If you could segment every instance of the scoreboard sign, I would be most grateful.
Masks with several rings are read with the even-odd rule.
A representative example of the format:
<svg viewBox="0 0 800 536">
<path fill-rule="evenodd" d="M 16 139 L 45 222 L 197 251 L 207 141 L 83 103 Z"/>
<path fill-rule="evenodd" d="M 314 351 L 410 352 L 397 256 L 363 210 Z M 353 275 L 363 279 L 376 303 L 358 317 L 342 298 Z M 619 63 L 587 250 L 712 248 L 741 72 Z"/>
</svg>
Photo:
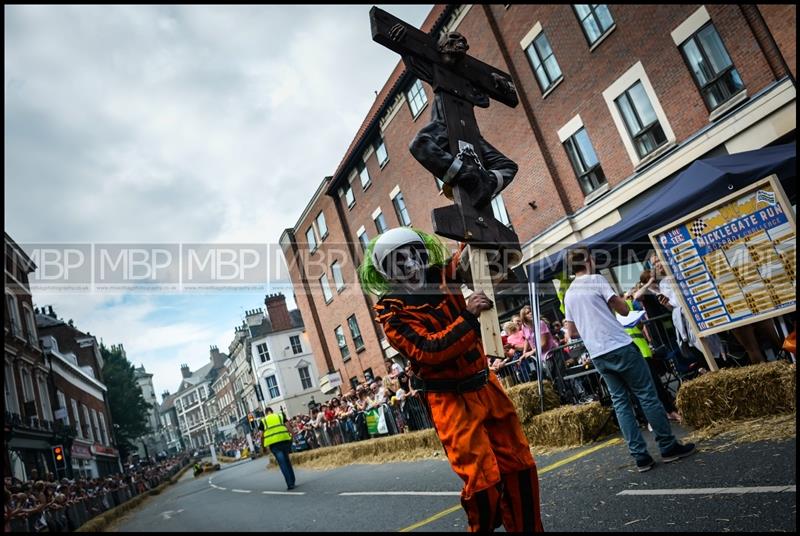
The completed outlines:
<svg viewBox="0 0 800 536">
<path fill-rule="evenodd" d="M 701 337 L 793 311 L 796 305 L 796 225 L 792 208 L 776 176 L 772 175 L 650 234 L 650 239 L 668 272 L 677 283 L 685 315 L 694 324 L 695 332 Z"/>
</svg>

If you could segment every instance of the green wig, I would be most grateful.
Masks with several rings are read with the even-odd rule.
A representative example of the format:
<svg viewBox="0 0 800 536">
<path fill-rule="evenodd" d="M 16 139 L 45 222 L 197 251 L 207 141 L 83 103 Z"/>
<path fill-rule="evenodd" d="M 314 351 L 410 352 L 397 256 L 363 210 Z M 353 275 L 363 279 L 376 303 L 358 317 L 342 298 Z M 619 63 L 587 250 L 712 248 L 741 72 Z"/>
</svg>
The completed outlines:
<svg viewBox="0 0 800 536">
<path fill-rule="evenodd" d="M 383 235 L 378 235 L 371 240 L 366 249 L 364 259 L 358 270 L 358 275 L 362 288 L 365 292 L 374 294 L 380 296 L 386 293 L 389 289 L 389 284 L 385 277 L 378 271 L 373 262 L 373 253 L 376 241 Z M 428 266 L 444 266 L 447 262 L 450 256 L 449 252 L 443 243 L 436 235 L 430 234 L 415 228 L 409 228 L 419 235 L 424 244 L 428 255 Z"/>
</svg>

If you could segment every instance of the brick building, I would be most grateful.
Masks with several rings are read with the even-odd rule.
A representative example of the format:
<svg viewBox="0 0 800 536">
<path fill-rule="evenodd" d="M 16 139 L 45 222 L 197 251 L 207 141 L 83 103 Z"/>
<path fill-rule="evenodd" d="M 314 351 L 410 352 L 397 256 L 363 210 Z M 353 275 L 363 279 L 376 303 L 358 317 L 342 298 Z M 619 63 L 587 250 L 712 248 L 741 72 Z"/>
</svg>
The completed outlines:
<svg viewBox="0 0 800 536">
<path fill-rule="evenodd" d="M 5 263 L 4 368 L 4 474 L 15 476 L 22 479 L 29 478 L 34 468 L 41 477 L 55 470 L 50 447 L 58 441 L 54 433 L 55 422 L 49 398 L 49 373 L 38 337 L 28 276 L 37 268 L 28 256 L 9 235 L 5 233 Z"/>
<path fill-rule="evenodd" d="M 98 343 L 95 337 L 76 328 L 71 320 L 65 321 L 59 317 L 50 305 L 47 310 L 36 311 L 36 324 L 48 367 L 51 371 L 52 387 L 50 397 L 53 407 L 60 417 L 56 417 L 59 422 L 75 431 L 74 438 L 63 437 L 68 464 L 74 474 L 95 478 L 121 472 L 120 457 L 114 441 L 113 426 L 106 388 L 102 375 L 103 361 Z"/>
<path fill-rule="evenodd" d="M 512 75 L 521 103 L 512 109 L 495 102 L 487 109 L 475 109 L 483 137 L 520 165 L 516 178 L 493 203 L 496 218 L 514 227 L 523 245 L 523 265 L 586 238 L 622 220 L 632 201 L 643 194 L 654 195 L 696 159 L 757 149 L 795 141 L 796 6 L 767 5 L 436 5 L 420 28 L 434 36 L 455 29 L 469 39 L 469 54 Z M 283 231 L 281 242 L 300 311 L 310 321 L 308 333 L 321 374 L 340 377 L 347 385 L 384 372 L 387 359 L 403 361 L 387 344 L 371 313 L 372 298 L 361 293 L 355 271 L 362 259 L 363 244 L 384 229 L 409 224 L 431 232 L 430 210 L 448 204 L 435 179 L 411 157 L 407 144 L 428 120 L 432 88 L 416 79 L 398 62 L 333 174 L 323 180 L 293 228 Z M 614 269 L 608 276 L 625 287 L 642 268 L 636 265 Z M 498 304 L 499 315 L 509 315 L 520 303 L 511 297 Z"/>
</svg>

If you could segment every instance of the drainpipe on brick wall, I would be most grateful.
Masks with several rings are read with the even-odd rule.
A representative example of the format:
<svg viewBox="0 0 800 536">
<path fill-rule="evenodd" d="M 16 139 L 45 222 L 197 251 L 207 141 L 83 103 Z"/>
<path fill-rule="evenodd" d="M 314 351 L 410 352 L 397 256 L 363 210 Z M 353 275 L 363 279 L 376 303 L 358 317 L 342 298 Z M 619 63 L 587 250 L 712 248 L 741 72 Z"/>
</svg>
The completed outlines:
<svg viewBox="0 0 800 536">
<path fill-rule="evenodd" d="M 789 67 L 760 11 L 756 5 L 738 5 L 749 27 L 773 74 L 775 81 L 788 76 L 795 86 L 795 79 Z"/>
<path fill-rule="evenodd" d="M 328 194 L 333 199 L 340 225 L 344 233 L 353 266 L 357 269 L 360 263 L 358 263 L 353 239 L 344 215 L 344 211 L 342 207 L 340 197 L 335 193 Z M 383 347 L 379 344 L 382 337 L 374 317 L 373 301 L 370 295 L 362 291 L 361 294 L 363 297 L 368 310 L 371 321 L 370 323 L 374 333 L 380 349 L 381 355 L 384 360 L 386 356 Z M 360 365 L 363 373 L 363 366 Z M 333 177 L 328 177 L 329 181 Z M 358 278 L 355 279 L 358 283 Z M 356 351 L 356 356 L 359 354 Z"/>
<path fill-rule="evenodd" d="M 491 5 L 483 4 L 482 6 L 495 40 L 499 47 L 502 55 L 511 75 L 525 113 L 532 131 L 543 157 L 546 167 L 552 178 L 565 214 L 571 214 L 571 211 L 568 198 L 562 186 L 560 177 L 545 144 L 531 105 L 526 94 L 509 52 L 502 38 L 495 18 L 491 11 Z"/>
<path fill-rule="evenodd" d="M 327 367 L 327 374 L 331 374 L 335 371 L 330 353 L 328 349 L 317 310 L 313 300 L 309 298 L 308 302 L 311 310 L 312 319 L 320 341 L 324 360 Z M 307 279 L 304 266 L 298 250 L 295 236 L 293 229 L 286 229 L 287 234 L 289 235 L 292 252 L 300 273 L 300 279 L 307 297 L 312 295 Z"/>
</svg>

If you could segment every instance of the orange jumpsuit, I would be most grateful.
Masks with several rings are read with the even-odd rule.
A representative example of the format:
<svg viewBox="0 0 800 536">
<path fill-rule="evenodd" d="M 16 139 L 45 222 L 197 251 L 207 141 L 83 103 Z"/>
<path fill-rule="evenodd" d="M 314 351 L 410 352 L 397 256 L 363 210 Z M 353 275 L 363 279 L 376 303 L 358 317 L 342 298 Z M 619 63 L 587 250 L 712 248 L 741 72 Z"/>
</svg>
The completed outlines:
<svg viewBox="0 0 800 536">
<path fill-rule="evenodd" d="M 435 427 L 453 469 L 465 483 L 461 496 L 461 503 L 466 512 L 470 531 L 492 531 L 502 523 L 508 532 L 543 531 L 541 520 L 538 479 L 535 463 L 513 405 L 494 374 L 490 372 L 488 384 L 472 392 L 425 392 Z M 428 280 L 441 281 L 441 285 L 429 287 L 419 293 L 387 295 L 376 304 L 377 320 L 382 326 L 391 345 L 410 360 L 413 373 L 423 380 L 461 380 L 486 370 L 488 362 L 483 350 L 478 319 L 466 310 L 466 303 L 456 283 L 454 286 L 455 260 L 445 269 L 434 267 L 428 270 Z"/>
</svg>

